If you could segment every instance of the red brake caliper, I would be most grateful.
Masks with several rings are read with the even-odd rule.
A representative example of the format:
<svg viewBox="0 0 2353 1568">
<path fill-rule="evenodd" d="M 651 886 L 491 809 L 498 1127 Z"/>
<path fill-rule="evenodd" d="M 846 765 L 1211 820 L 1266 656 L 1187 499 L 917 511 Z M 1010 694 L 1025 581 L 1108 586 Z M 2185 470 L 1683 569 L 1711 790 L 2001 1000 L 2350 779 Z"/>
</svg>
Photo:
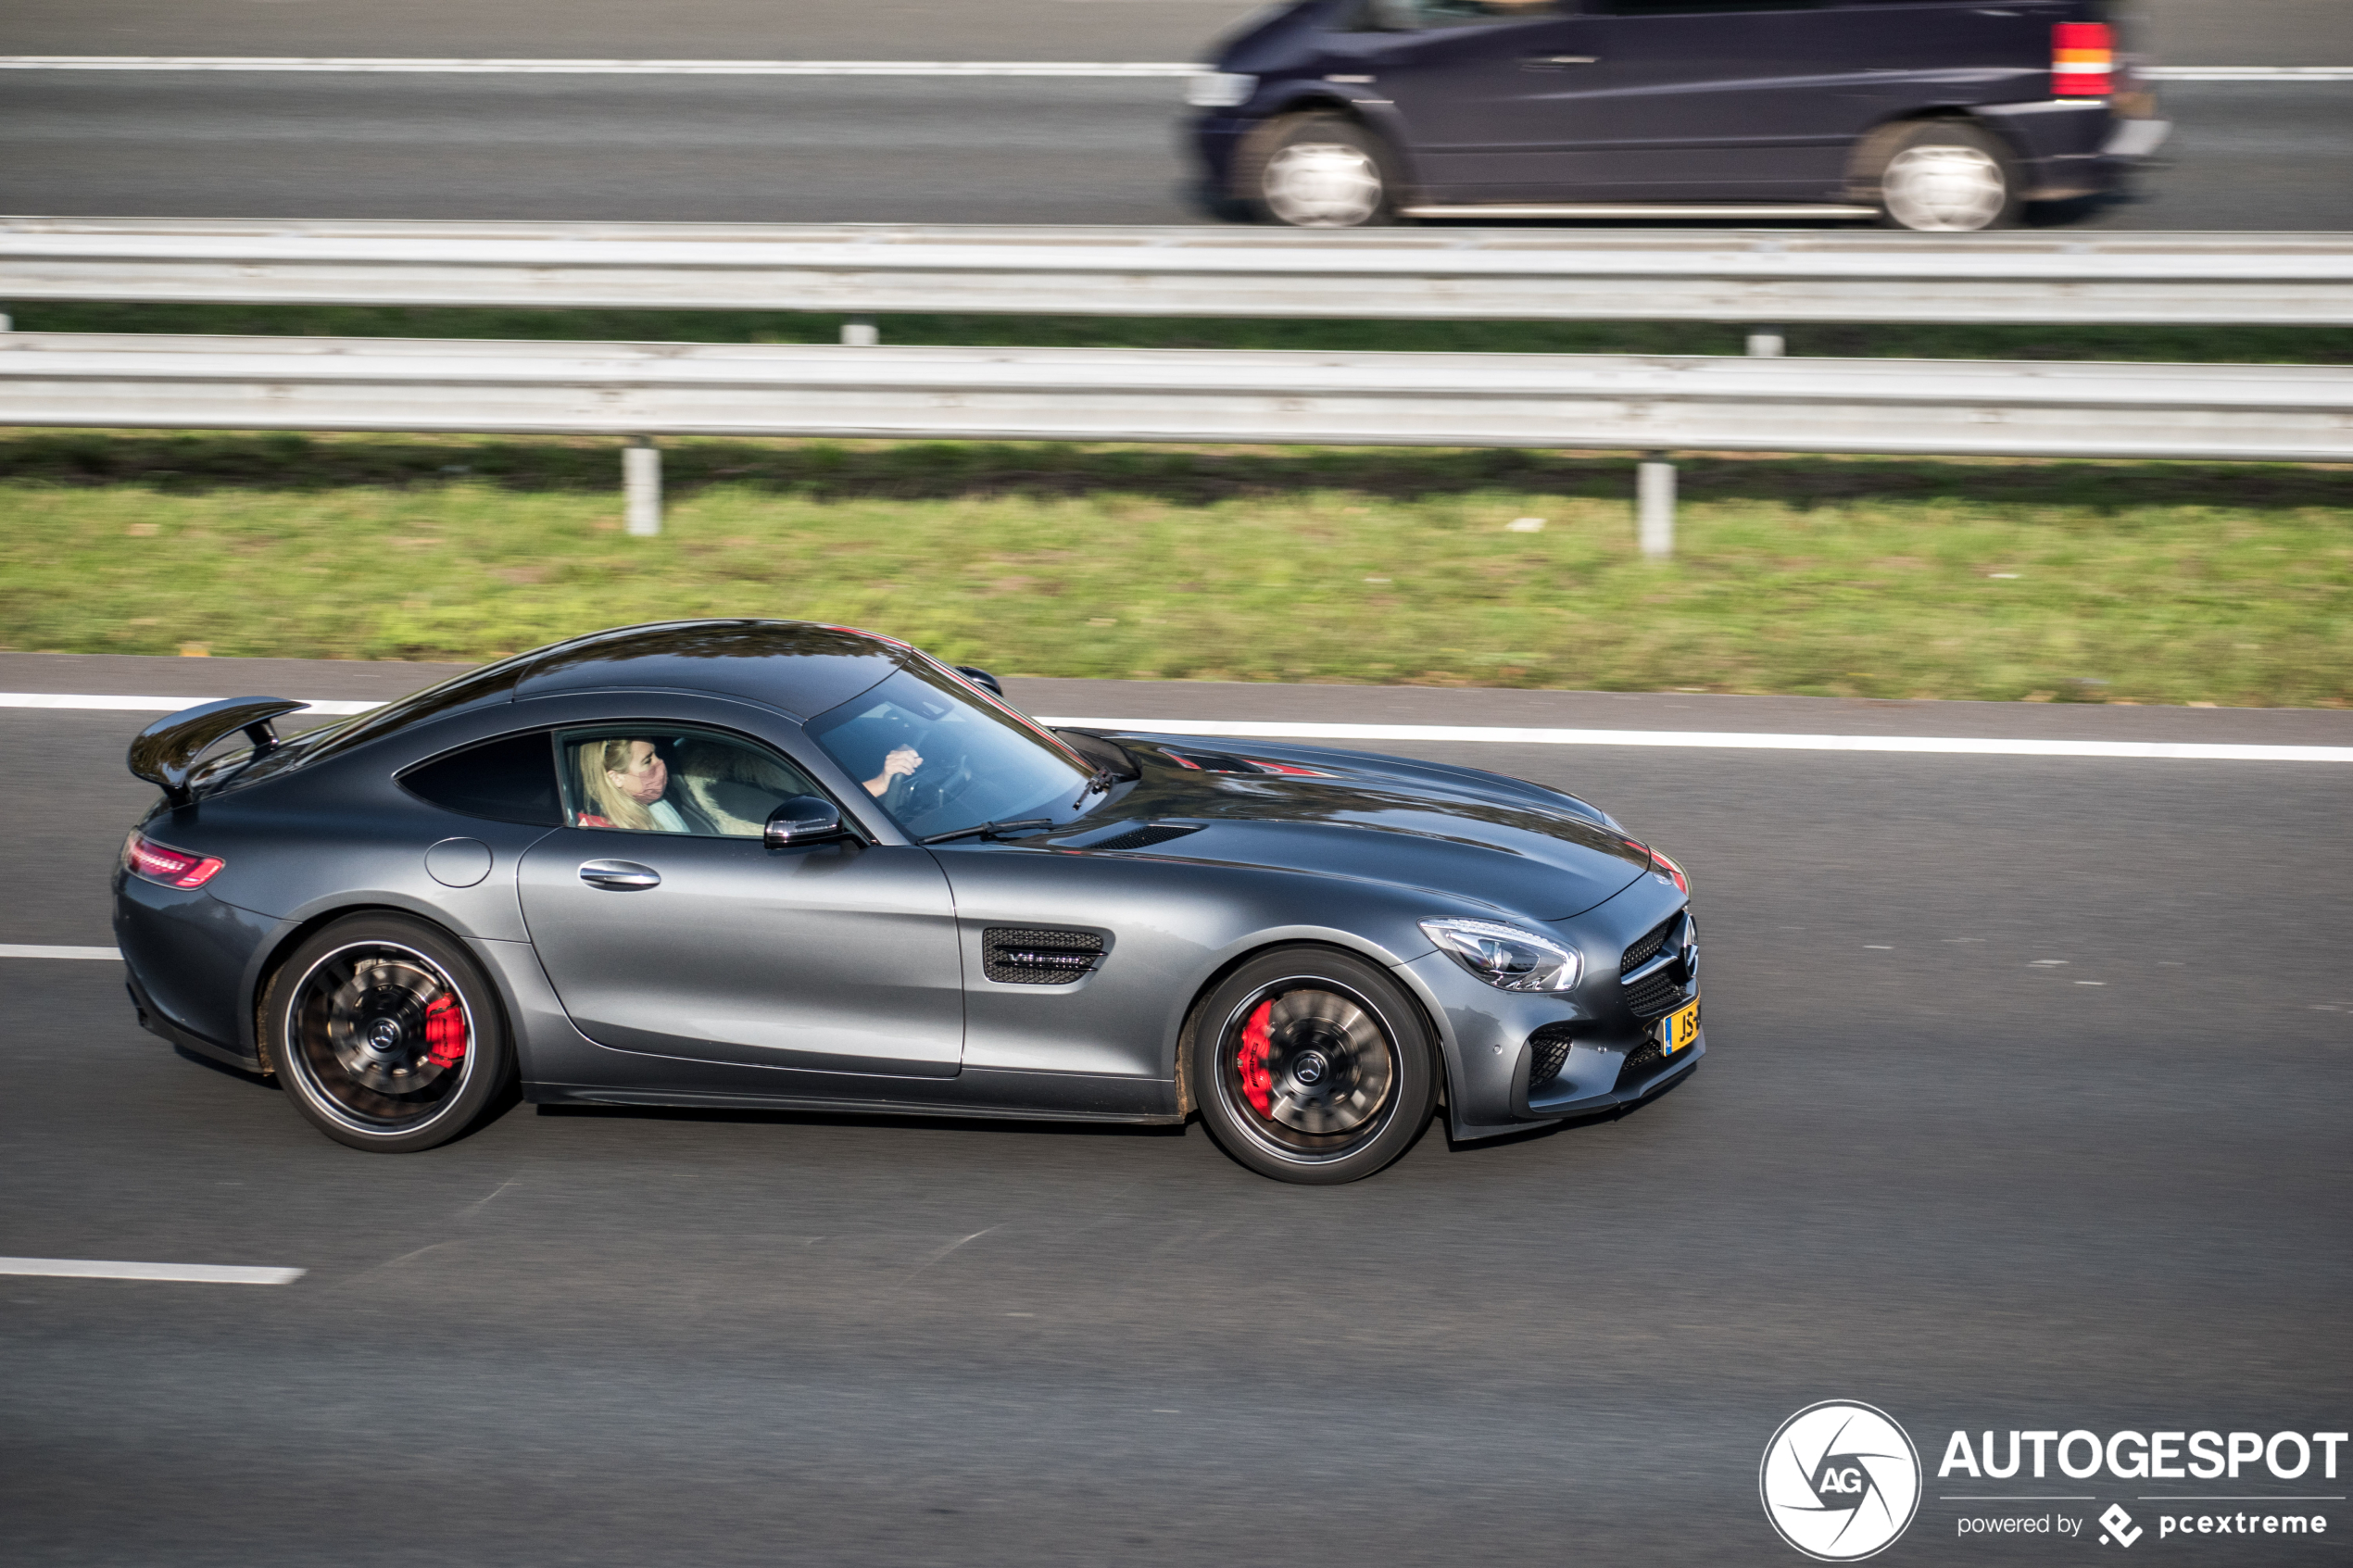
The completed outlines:
<svg viewBox="0 0 2353 1568">
<path fill-rule="evenodd" d="M 464 1014 L 452 995 L 445 993 L 426 1007 L 424 1030 L 429 1060 L 435 1065 L 445 1069 L 456 1067 L 464 1058 L 468 1046 L 468 1034 Z"/>
<path fill-rule="evenodd" d="M 1271 999 L 1261 1004 L 1252 1013 L 1244 1027 L 1238 1064 L 1243 1093 L 1253 1108 L 1263 1116 L 1271 1116 L 1272 1085 L 1267 1061 L 1271 1047 L 1269 1024 L 1272 1004 Z"/>
</svg>

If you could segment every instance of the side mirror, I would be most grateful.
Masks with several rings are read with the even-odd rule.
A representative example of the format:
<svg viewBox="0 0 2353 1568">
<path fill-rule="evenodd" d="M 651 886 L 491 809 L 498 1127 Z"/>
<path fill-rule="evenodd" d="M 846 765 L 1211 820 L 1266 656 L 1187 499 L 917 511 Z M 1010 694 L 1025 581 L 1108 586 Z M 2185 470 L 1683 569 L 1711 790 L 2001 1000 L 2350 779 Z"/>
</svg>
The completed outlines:
<svg viewBox="0 0 2353 1568">
<path fill-rule="evenodd" d="M 965 666 L 953 667 L 956 671 L 1000 698 L 1004 696 L 1000 681 L 991 673 L 978 667 Z"/>
<path fill-rule="evenodd" d="M 777 805 L 766 819 L 762 842 L 771 849 L 809 845 L 848 836 L 835 805 L 822 797 L 805 795 L 789 797 Z"/>
</svg>

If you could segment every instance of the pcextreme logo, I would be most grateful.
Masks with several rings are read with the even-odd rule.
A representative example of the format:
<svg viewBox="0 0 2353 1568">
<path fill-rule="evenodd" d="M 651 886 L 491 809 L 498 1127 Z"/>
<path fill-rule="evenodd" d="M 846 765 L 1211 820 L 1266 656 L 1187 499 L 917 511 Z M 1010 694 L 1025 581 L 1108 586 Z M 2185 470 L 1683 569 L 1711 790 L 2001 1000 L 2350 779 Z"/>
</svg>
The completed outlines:
<svg viewBox="0 0 2353 1568">
<path fill-rule="evenodd" d="M 1768 1518 L 1788 1545 L 1817 1562 L 1847 1562 L 1871 1557 L 1897 1540 L 1912 1522 L 1920 1502 L 1922 1466 L 1910 1437 L 1892 1417 L 1873 1407 L 1851 1401 L 1825 1401 L 1806 1408 L 1785 1421 L 1768 1444 L 1759 1472 L 1760 1494 Z"/>
</svg>

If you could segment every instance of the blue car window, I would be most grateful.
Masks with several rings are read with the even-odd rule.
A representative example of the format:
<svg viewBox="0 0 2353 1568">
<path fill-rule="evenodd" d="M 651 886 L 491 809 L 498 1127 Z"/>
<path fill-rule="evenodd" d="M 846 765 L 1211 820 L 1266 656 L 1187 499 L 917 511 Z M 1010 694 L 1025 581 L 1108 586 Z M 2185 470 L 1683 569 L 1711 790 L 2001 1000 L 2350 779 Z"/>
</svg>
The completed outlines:
<svg viewBox="0 0 2353 1568">
<path fill-rule="evenodd" d="M 920 839 L 1001 822 L 1039 819 L 1061 822 L 1079 814 L 1081 794 L 1093 771 L 1051 735 L 946 672 L 917 666 L 902 668 L 861 696 L 809 721 L 806 732 L 911 836 Z"/>
</svg>

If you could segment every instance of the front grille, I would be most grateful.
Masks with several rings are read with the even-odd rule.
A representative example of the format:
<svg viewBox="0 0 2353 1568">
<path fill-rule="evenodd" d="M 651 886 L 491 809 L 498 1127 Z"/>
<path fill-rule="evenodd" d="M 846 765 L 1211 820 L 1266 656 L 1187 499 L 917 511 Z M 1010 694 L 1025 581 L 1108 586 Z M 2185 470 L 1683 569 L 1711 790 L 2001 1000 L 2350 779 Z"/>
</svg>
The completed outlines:
<svg viewBox="0 0 2353 1568">
<path fill-rule="evenodd" d="M 1083 847 L 1092 850 L 1139 850 L 1201 831 L 1198 825 L 1146 824 L 1107 839 Z"/>
<path fill-rule="evenodd" d="M 1573 1044 L 1573 1027 L 1566 1022 L 1541 1026 L 1529 1036 L 1528 1043 L 1530 1053 L 1529 1089 L 1531 1096 L 1556 1079 L 1570 1053 Z"/>
<path fill-rule="evenodd" d="M 1085 931 L 990 927 L 984 932 L 983 970 L 990 982 L 1023 985 L 1063 985 L 1076 982 L 1101 963 L 1106 944 L 1101 935 Z"/>
<path fill-rule="evenodd" d="M 1621 1090 L 1633 1086 L 1665 1063 L 1666 1059 L 1659 1041 L 1654 1039 L 1645 1042 L 1636 1050 L 1628 1056 L 1621 1067 L 1616 1086 Z"/>
<path fill-rule="evenodd" d="M 1686 989 L 1693 979 L 1693 965 L 1672 960 L 1658 966 L 1638 980 L 1623 980 L 1623 994 L 1627 1006 L 1638 1019 L 1648 1022 L 1672 1011 L 1687 998 Z M 1689 913 L 1685 909 L 1667 919 L 1627 947 L 1621 958 L 1621 978 L 1658 960 L 1675 942 L 1687 941 Z"/>
<path fill-rule="evenodd" d="M 1621 959 L 1620 972 L 1622 976 L 1648 962 L 1662 950 L 1682 918 L 1680 911 L 1638 939 L 1625 949 Z"/>
<path fill-rule="evenodd" d="M 1624 988 L 1624 998 L 1629 1009 L 1640 1020 L 1650 1022 L 1675 1010 L 1686 998 L 1685 988 L 1674 967 L 1670 965 L 1648 976 L 1641 982 Z"/>
</svg>

